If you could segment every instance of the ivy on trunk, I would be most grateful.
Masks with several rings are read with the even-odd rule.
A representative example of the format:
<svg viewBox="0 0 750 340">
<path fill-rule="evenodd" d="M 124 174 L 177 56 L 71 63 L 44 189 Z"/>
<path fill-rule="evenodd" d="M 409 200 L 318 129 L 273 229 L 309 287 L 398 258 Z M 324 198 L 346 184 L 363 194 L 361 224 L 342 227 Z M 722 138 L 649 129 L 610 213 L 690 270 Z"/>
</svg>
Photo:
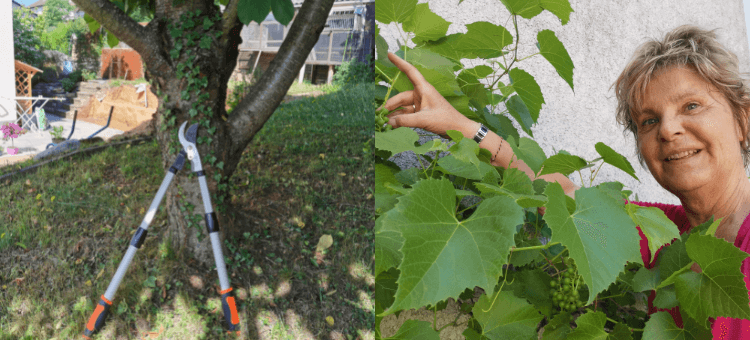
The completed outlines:
<svg viewBox="0 0 750 340">
<path fill-rule="evenodd" d="M 225 109 L 227 83 L 236 65 L 241 40 L 240 33 L 243 25 L 267 15 L 271 7 L 280 21 L 290 17 L 291 0 L 267 0 L 267 12 L 255 9 L 249 14 L 244 0 L 221 1 L 226 6 L 223 13 L 213 0 L 130 0 L 115 2 L 104 0 L 73 0 L 86 14 L 90 26 L 102 26 L 107 30 L 109 43 L 123 41 L 139 53 L 145 65 L 145 76 L 160 99 L 155 121 L 156 133 L 162 156 L 162 166 L 166 169 L 175 158 L 181 147 L 177 138 L 178 128 L 184 121 L 200 124 L 197 144 L 214 206 L 223 232 L 236 233 L 242 228 L 241 219 L 231 218 L 232 204 L 223 198 L 228 195 L 228 184 L 246 147 L 276 109 L 295 79 L 323 29 L 334 0 L 306 0 L 296 15 L 286 38 L 268 69 L 229 115 Z M 170 187 L 165 200 L 169 223 L 169 235 L 177 249 L 183 249 L 203 263 L 212 264 L 210 245 L 205 233 L 204 211 L 197 179 L 188 175 L 187 166 Z M 154 18 L 144 27 L 129 17 L 135 7 L 153 11 Z"/>
</svg>

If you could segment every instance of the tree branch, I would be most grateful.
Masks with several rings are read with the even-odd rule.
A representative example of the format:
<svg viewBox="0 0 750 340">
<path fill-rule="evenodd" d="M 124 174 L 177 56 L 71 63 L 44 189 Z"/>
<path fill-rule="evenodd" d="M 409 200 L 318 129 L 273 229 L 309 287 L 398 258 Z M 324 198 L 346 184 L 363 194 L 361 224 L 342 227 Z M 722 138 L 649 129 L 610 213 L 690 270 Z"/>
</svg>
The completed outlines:
<svg viewBox="0 0 750 340">
<path fill-rule="evenodd" d="M 164 66 L 168 66 L 168 62 L 158 53 L 160 42 L 155 31 L 141 25 L 131 18 L 113 3 L 107 0 L 73 0 L 73 2 L 87 14 L 94 18 L 104 27 L 139 53 L 146 64 L 156 69 L 160 69 Z"/>
<path fill-rule="evenodd" d="M 306 0 L 298 12 L 288 34 L 270 65 L 258 82 L 241 101 L 230 116 L 228 123 L 232 140 L 232 153 L 242 152 L 252 138 L 262 127 L 281 102 L 288 89 L 297 77 L 301 68 L 318 39 L 324 27 L 334 0 Z"/>
<path fill-rule="evenodd" d="M 222 15 L 222 28 L 223 36 L 225 37 L 229 35 L 229 33 L 235 26 L 240 25 L 241 29 L 241 24 L 238 17 L 238 5 L 240 0 L 230 0 Z"/>
<path fill-rule="evenodd" d="M 242 40 L 240 35 L 243 25 L 239 20 L 238 15 L 238 5 L 240 0 L 230 0 L 222 15 L 222 35 L 220 40 L 221 50 L 221 56 L 220 60 L 224 60 L 224 65 L 232 65 L 232 67 L 224 67 L 225 72 L 222 75 L 222 81 L 227 83 L 236 65 L 236 61 L 239 54 L 238 46 L 241 44 Z"/>
</svg>

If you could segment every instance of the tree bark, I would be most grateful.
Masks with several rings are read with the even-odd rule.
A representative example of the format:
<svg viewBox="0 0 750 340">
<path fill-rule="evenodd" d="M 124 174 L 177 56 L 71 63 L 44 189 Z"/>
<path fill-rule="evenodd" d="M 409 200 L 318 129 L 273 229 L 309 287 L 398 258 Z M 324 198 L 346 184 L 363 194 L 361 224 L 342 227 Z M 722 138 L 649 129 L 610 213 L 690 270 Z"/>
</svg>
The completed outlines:
<svg viewBox="0 0 750 340">
<path fill-rule="evenodd" d="M 320 35 L 334 0 L 307 0 L 297 14 L 285 40 L 269 68 L 229 116 L 225 109 L 227 83 L 236 65 L 242 25 L 237 16 L 238 0 L 230 0 L 223 14 L 212 0 L 185 0 L 181 5 L 174 5 L 172 0 L 157 0 L 154 19 L 145 27 L 138 24 L 108 0 L 73 0 L 79 7 L 140 54 L 145 65 L 146 77 L 161 100 L 155 121 L 156 135 L 162 155 L 162 164 L 165 170 L 171 165 L 181 147 L 177 140 L 177 129 L 186 120 L 191 124 L 200 122 L 198 149 L 222 232 L 236 233 L 242 226 L 233 223 L 219 207 L 231 211 L 230 201 L 222 201 L 228 194 L 229 180 L 235 170 L 245 148 L 279 105 Z M 204 211 L 197 179 L 194 175 L 188 176 L 188 165 L 176 176 L 166 195 L 165 203 L 169 222 L 169 234 L 174 246 L 208 266 L 213 263 L 211 248 L 205 230 Z M 175 36 L 173 28 L 185 26 L 185 15 L 194 15 L 198 9 L 201 13 L 192 18 L 196 25 Z M 211 36 L 210 49 L 186 43 L 191 35 L 198 40 Z M 220 20 L 206 29 L 203 25 L 205 18 Z M 205 81 L 205 85 L 194 92 L 196 80 Z M 187 76 L 183 75 L 186 69 L 193 70 Z M 178 53 L 174 53 L 176 47 L 182 45 Z"/>
</svg>

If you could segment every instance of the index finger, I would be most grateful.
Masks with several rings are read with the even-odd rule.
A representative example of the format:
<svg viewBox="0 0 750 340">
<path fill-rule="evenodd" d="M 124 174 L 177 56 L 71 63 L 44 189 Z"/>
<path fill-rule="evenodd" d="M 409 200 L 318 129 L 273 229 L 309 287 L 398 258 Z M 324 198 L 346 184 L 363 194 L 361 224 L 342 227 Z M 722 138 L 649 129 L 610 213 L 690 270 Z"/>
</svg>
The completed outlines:
<svg viewBox="0 0 750 340">
<path fill-rule="evenodd" d="M 423 87 L 427 82 L 421 73 L 412 65 L 389 51 L 388 56 L 389 60 L 395 65 L 403 72 L 404 72 L 414 86 L 415 89 Z"/>
</svg>

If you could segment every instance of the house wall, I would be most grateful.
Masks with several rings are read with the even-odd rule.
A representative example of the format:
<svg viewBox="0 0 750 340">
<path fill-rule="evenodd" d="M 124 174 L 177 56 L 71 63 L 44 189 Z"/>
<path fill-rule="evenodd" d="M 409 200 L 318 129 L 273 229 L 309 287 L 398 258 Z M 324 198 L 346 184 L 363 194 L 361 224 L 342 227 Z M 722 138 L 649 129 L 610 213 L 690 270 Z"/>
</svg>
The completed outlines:
<svg viewBox="0 0 750 340">
<path fill-rule="evenodd" d="M 750 60 L 743 5 L 741 0 L 714 1 L 710 0 L 672 0 L 659 2 L 644 0 L 620 1 L 593 1 L 571 0 L 571 5 L 575 12 L 570 14 L 570 20 L 564 27 L 557 17 L 546 11 L 531 20 L 518 18 L 520 36 L 519 56 L 528 56 L 538 51 L 533 43 L 538 32 L 544 29 L 551 29 L 567 49 L 575 66 L 574 75 L 574 92 L 557 74 L 553 67 L 542 56 L 536 56 L 517 64 L 535 77 L 543 92 L 545 103 L 542 108 L 538 124 L 532 130 L 536 140 L 548 156 L 555 154 L 552 148 L 565 150 L 589 160 L 599 157 L 594 147 L 597 142 L 603 142 L 628 158 L 635 170 L 640 183 L 620 170 L 608 165 L 602 167 L 595 182 L 619 181 L 639 196 L 640 200 L 680 204 L 678 199 L 660 186 L 649 172 L 638 164 L 632 135 L 623 136 L 623 129 L 615 120 L 616 99 L 611 86 L 628 62 L 637 46 L 649 39 L 661 39 L 665 33 L 682 24 L 690 24 L 717 30 L 719 41 L 736 54 L 740 61 L 740 72 L 750 71 Z M 451 23 L 447 34 L 466 32 L 466 24 L 477 21 L 485 21 L 501 25 L 513 31 L 513 24 L 508 22 L 509 13 L 499 0 L 467 0 L 458 5 L 456 0 L 430 0 L 430 9 Z M 391 52 L 397 49 L 396 39 L 399 35 L 394 24 L 386 25 L 378 24 Z M 577 173 L 573 173 L 569 178 L 579 186 L 581 181 Z M 465 60 L 465 65 L 473 65 L 477 63 Z M 516 123 L 521 136 L 525 135 Z M 588 181 L 588 175 L 584 173 L 584 180 Z"/>
<path fill-rule="evenodd" d="M 0 46 L 4 46 L 0 51 L 0 123 L 11 121 L 15 121 L 16 117 L 15 100 L 15 77 L 14 54 L 12 19 L 12 2 L 6 2 L 5 5 L 0 5 Z"/>
</svg>

